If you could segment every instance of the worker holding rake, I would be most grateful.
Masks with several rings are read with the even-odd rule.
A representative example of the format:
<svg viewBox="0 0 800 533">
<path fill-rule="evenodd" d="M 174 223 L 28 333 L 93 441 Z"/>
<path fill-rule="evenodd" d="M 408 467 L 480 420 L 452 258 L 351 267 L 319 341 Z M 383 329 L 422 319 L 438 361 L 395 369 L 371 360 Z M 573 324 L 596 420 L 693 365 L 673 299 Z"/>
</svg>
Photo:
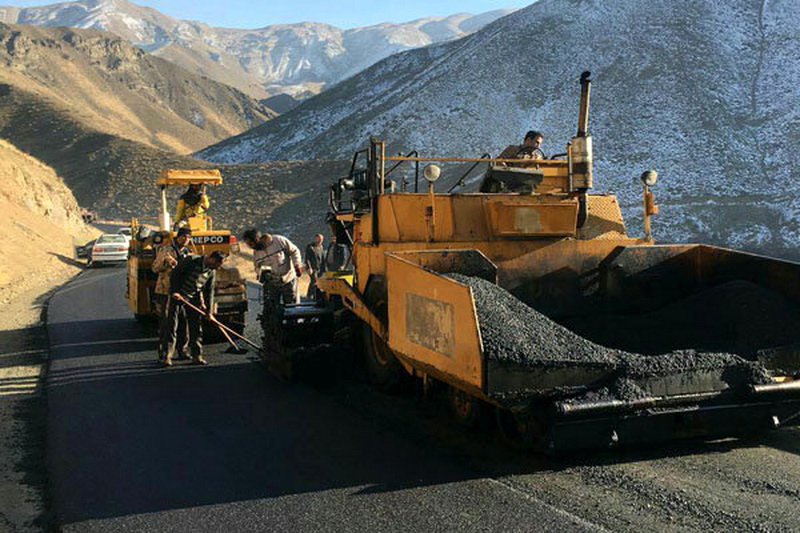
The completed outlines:
<svg viewBox="0 0 800 533">
<path fill-rule="evenodd" d="M 169 340 L 163 366 L 170 367 L 176 351 L 177 343 L 179 318 L 182 312 L 186 316 L 189 329 L 189 350 L 194 364 L 204 365 L 208 363 L 203 355 L 202 334 L 202 324 L 203 316 L 193 311 L 192 307 L 202 309 L 209 321 L 216 322 L 213 312 L 214 298 L 215 272 L 224 262 L 227 256 L 218 250 L 207 255 L 191 256 L 180 262 L 173 270 L 170 277 L 170 290 L 171 294 L 167 322 Z"/>
</svg>

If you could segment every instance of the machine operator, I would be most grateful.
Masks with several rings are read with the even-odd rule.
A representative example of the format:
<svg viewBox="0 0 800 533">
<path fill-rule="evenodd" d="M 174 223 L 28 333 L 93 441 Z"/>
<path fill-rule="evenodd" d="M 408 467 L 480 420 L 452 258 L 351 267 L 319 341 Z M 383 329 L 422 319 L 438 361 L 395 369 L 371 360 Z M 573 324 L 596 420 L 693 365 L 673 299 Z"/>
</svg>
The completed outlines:
<svg viewBox="0 0 800 533">
<path fill-rule="evenodd" d="M 502 153 L 498 156 L 498 159 L 523 159 L 540 160 L 545 159 L 544 153 L 540 148 L 544 138 L 543 134 L 539 131 L 531 130 L 526 133 L 522 145 L 511 145 L 505 148 Z M 507 166 L 518 166 L 518 164 L 511 163 Z"/>
<path fill-rule="evenodd" d="M 180 224 L 189 218 L 203 215 L 210 208 L 210 202 L 202 184 L 190 184 L 189 189 L 179 198 L 176 208 L 175 220 L 176 224 Z"/>
</svg>

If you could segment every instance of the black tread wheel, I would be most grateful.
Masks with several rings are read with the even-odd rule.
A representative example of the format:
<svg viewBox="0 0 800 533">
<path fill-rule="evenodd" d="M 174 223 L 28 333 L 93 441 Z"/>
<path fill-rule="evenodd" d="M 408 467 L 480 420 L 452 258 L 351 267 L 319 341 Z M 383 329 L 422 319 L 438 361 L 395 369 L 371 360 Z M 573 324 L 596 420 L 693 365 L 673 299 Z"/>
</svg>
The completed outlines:
<svg viewBox="0 0 800 533">
<path fill-rule="evenodd" d="M 495 417 L 498 430 L 502 439 L 506 444 L 515 449 L 528 451 L 533 450 L 541 452 L 550 452 L 547 443 L 547 433 L 546 424 L 540 417 L 528 414 L 517 414 L 503 408 L 495 407 Z"/>
<path fill-rule="evenodd" d="M 365 359 L 370 381 L 376 389 L 382 392 L 393 393 L 401 391 L 408 382 L 408 374 L 396 358 L 393 352 L 379 335 L 373 331 L 369 325 L 364 322 L 362 335 L 364 347 Z"/>
<path fill-rule="evenodd" d="M 459 425 L 468 428 L 476 428 L 481 426 L 486 417 L 486 404 L 478 398 L 452 386 L 448 386 L 448 403 L 451 413 Z"/>
<path fill-rule="evenodd" d="M 379 391 L 389 393 L 397 393 L 404 389 L 409 382 L 409 375 L 385 341 L 367 324 L 363 322 L 362 329 L 362 335 L 366 367 L 372 384 Z M 380 276 L 373 276 L 368 283 L 364 295 L 365 300 L 377 316 L 386 324 L 388 315 L 386 297 L 386 287 L 384 278 Z"/>
</svg>

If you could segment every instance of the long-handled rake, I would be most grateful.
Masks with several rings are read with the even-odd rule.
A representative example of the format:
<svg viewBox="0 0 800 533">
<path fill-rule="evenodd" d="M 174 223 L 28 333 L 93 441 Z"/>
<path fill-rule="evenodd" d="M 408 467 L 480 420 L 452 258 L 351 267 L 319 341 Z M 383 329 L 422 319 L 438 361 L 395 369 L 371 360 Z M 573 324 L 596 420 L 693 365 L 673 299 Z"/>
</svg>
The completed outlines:
<svg viewBox="0 0 800 533">
<path fill-rule="evenodd" d="M 229 353 L 244 354 L 248 352 L 248 350 L 239 346 L 231 337 L 232 335 L 240 339 L 261 352 L 261 347 L 219 321 L 214 316 L 210 321 L 215 324 L 226 339 L 230 346 L 226 351 Z M 192 310 L 202 316 L 207 316 L 207 313 L 202 309 L 194 305 L 181 297 L 177 297 L 177 299 L 183 303 Z"/>
</svg>

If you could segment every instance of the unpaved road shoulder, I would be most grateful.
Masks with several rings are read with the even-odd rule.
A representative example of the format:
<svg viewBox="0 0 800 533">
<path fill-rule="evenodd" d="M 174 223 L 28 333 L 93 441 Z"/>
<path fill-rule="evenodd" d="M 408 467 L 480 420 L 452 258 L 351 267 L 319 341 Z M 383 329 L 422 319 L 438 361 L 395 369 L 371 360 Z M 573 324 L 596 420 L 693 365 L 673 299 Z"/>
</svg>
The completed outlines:
<svg viewBox="0 0 800 533">
<path fill-rule="evenodd" d="M 24 290 L 6 291 L 0 307 L 0 531 L 36 531 L 47 529 L 49 521 L 45 506 L 46 472 L 44 459 L 46 426 L 46 399 L 44 394 L 43 379 L 48 353 L 48 342 L 42 318 L 44 307 L 52 292 L 80 272 L 78 264 L 64 264 L 25 278 Z"/>
</svg>

